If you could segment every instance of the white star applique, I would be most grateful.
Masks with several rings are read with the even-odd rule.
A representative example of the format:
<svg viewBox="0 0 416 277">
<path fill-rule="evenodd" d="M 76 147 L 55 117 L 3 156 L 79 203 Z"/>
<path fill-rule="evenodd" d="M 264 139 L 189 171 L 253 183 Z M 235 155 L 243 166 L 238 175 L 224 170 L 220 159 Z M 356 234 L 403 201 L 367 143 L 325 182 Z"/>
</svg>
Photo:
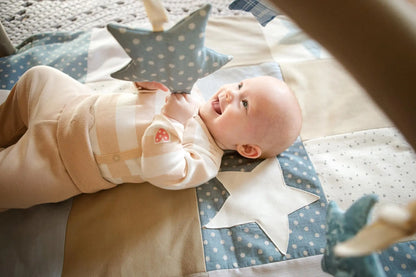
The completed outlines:
<svg viewBox="0 0 416 277">
<path fill-rule="evenodd" d="M 217 175 L 217 179 L 224 185 L 230 195 L 214 218 L 204 227 L 209 228 L 226 228 L 248 223 L 252 222 L 256 222 L 276 246 L 282 254 L 286 255 L 289 239 L 289 228 L 288 215 L 293 212 L 319 199 L 319 197 L 311 193 L 287 186 L 284 181 L 282 171 L 279 163 L 276 158 L 271 158 L 263 161 L 254 169 L 250 172 L 221 172 Z"/>
</svg>

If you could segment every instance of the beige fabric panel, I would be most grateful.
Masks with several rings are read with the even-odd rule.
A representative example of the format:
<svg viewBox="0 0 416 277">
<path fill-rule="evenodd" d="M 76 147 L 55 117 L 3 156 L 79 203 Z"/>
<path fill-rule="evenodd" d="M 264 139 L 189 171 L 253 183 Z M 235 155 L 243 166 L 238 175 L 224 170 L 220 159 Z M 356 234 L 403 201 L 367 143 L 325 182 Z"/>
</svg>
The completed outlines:
<svg viewBox="0 0 416 277">
<path fill-rule="evenodd" d="M 319 60 L 290 63 L 282 63 L 281 66 L 283 78 L 294 92 L 299 100 L 303 114 L 303 124 L 301 136 L 304 141 L 310 139 L 326 136 L 345 133 L 362 130 L 392 126 L 391 122 L 365 92 L 359 84 L 345 71 L 341 65 L 332 59 Z"/>
<path fill-rule="evenodd" d="M 63 276 L 182 276 L 205 271 L 205 267 L 196 196 L 195 189 L 176 191 L 162 190 L 147 183 L 142 184 L 129 184 L 121 185 L 113 189 L 92 194 L 84 194 L 74 199 L 72 209 L 68 221 L 64 259 Z"/>
<path fill-rule="evenodd" d="M 238 17 L 228 17 L 210 18 L 206 30 L 206 46 L 221 53 L 233 56 L 233 60 L 225 65 L 224 68 L 235 66 L 240 66 L 257 64 L 274 61 L 269 47 L 262 31 L 262 27 L 254 17 L 244 16 Z"/>
<path fill-rule="evenodd" d="M 274 59 L 277 63 L 298 61 L 313 60 L 317 59 L 317 55 L 321 58 L 329 58 L 330 54 L 323 48 L 314 42 L 319 49 L 319 55 L 311 49 L 307 47 L 308 43 L 311 43 L 310 38 L 301 30 L 296 28 L 290 19 L 284 16 L 279 16 L 271 21 L 261 29 L 263 31 L 265 39 L 269 47 Z"/>
<path fill-rule="evenodd" d="M 394 1 L 387 0 L 355 1 L 332 1 L 328 0 L 316 1 L 302 0 L 298 1 L 284 0 L 271 0 L 281 11 L 290 17 L 308 34 L 323 46 L 350 71 L 356 79 L 382 108 L 397 126 L 415 149 L 416 147 L 416 129 L 414 123 L 416 116 L 416 101 L 414 75 L 416 77 L 416 6 L 413 1 L 398 0 Z M 371 11 L 371 20 L 369 20 L 368 11 Z"/>
</svg>

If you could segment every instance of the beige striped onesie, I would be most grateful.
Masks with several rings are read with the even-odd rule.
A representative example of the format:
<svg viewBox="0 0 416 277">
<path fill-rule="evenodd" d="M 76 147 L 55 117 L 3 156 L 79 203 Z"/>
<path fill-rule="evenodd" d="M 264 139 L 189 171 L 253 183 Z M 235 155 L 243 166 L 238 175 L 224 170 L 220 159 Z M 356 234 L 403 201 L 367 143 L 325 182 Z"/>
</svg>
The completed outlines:
<svg viewBox="0 0 416 277">
<path fill-rule="evenodd" d="M 126 183 L 139 183 L 147 181 L 159 187 L 167 189 L 182 189 L 197 186 L 216 176 L 223 152 L 216 144 L 199 116 L 195 114 L 184 126 L 180 123 L 170 119 L 163 115 L 159 114 L 166 94 L 160 91 L 149 92 L 129 93 L 102 95 L 93 105 L 95 122 L 89 132 L 94 155 L 103 177 L 110 182 L 115 184 Z"/>
<path fill-rule="evenodd" d="M 4 104 L 0 105 L 0 210 L 12 208 L 24 208 L 43 203 L 58 202 L 82 193 L 91 193 L 101 190 L 108 189 L 125 182 L 141 183 L 147 181 L 159 187 L 167 189 L 183 189 L 197 186 L 216 176 L 219 169 L 223 152 L 216 144 L 199 116 L 195 115 L 184 126 L 159 114 L 165 95 L 160 91 L 132 93 L 96 94 L 88 87 L 57 70 L 46 66 L 36 66 L 27 71 L 14 86 Z"/>
</svg>

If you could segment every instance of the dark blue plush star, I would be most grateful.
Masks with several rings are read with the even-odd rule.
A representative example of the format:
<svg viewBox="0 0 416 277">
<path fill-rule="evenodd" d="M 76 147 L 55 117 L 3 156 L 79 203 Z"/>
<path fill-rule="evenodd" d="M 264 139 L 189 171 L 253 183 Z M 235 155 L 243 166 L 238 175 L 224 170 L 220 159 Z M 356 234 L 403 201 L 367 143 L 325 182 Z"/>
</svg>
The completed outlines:
<svg viewBox="0 0 416 277">
<path fill-rule="evenodd" d="M 345 241 L 351 238 L 367 224 L 369 213 L 374 205 L 377 201 L 377 196 L 373 195 L 368 195 L 362 197 L 357 201 L 345 212 L 339 209 L 335 202 L 330 202 L 328 207 L 326 220 L 327 220 L 326 240 L 327 244 L 325 250 L 324 256 L 322 260 L 322 269 L 334 276 L 351 276 L 363 277 L 378 276 L 383 277 L 385 274 L 381 264 L 376 254 L 355 258 L 343 258 L 337 257 L 334 253 L 334 246 L 339 242 Z"/>
<path fill-rule="evenodd" d="M 203 7 L 195 11 L 168 30 L 164 31 L 154 32 L 149 30 L 137 28 L 131 28 L 117 24 L 108 24 L 107 28 L 132 59 L 125 67 L 111 75 L 112 77 L 123 80 L 144 82 L 145 81 L 156 81 L 161 83 L 168 87 L 172 92 L 184 92 L 189 93 L 193 85 L 198 79 L 208 75 L 217 70 L 232 59 L 230 56 L 218 53 L 215 51 L 204 46 L 205 36 L 205 30 L 211 6 L 208 4 Z"/>
</svg>

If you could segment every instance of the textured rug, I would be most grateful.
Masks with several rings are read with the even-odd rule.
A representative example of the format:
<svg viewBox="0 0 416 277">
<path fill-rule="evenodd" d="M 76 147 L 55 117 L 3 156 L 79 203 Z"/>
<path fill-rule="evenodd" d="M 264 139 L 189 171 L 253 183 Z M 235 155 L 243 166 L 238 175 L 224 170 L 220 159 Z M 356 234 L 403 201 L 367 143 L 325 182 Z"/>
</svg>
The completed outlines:
<svg viewBox="0 0 416 277">
<path fill-rule="evenodd" d="M 57 31 L 65 31 L 88 30 L 94 27 L 103 27 L 110 22 L 115 22 L 123 24 L 138 25 L 142 25 L 148 23 L 147 15 L 142 0 L 28 0 L 0 0 L 0 20 L 4 27 L 13 45 L 17 45 L 22 42 L 25 38 L 38 33 Z M 170 21 L 176 21 L 205 4 L 208 1 L 198 0 L 164 0 L 163 4 L 167 11 Z M 237 15 L 241 12 L 229 10 L 228 5 L 233 1 L 219 0 L 209 1 L 212 6 L 211 16 L 224 16 Z"/>
</svg>

